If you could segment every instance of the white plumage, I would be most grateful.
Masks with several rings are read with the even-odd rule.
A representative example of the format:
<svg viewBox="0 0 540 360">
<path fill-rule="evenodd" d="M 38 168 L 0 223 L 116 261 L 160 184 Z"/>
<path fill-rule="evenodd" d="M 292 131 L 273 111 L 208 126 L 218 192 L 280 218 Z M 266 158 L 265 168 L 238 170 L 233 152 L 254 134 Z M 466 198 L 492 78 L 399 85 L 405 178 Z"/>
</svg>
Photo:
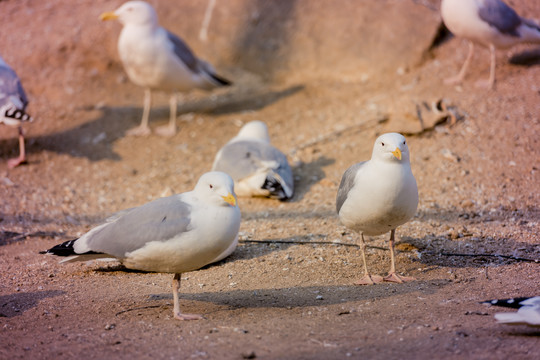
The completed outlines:
<svg viewBox="0 0 540 360">
<path fill-rule="evenodd" d="M 170 104 L 170 120 L 168 125 L 157 129 L 158 135 L 171 136 L 176 133 L 177 92 L 185 92 L 194 89 L 210 90 L 217 87 L 230 85 L 229 81 L 217 75 L 211 66 L 204 61 L 196 57 L 186 44 L 178 37 L 159 25 L 157 15 L 152 6 L 143 1 L 129 1 L 113 12 L 104 13 L 99 17 L 103 20 L 118 19 L 123 26 L 118 42 L 118 51 L 126 72 L 131 81 L 145 89 L 143 116 L 140 126 L 129 131 L 128 135 L 148 135 L 150 131 L 148 124 L 149 113 L 151 105 L 151 91 L 158 90 L 171 93 Z"/>
<path fill-rule="evenodd" d="M 266 124 L 261 121 L 251 121 L 243 126 L 237 135 L 228 142 L 216 155 L 212 169 L 228 173 L 234 179 L 236 192 L 240 196 L 259 196 L 275 198 L 282 200 L 290 199 L 294 192 L 294 180 L 292 171 L 285 155 L 271 144 Z"/>
<path fill-rule="evenodd" d="M 141 206 L 123 211 L 108 219 L 106 223 L 96 227 L 78 239 L 65 242 L 44 252 L 67 257 L 63 262 L 83 261 L 99 258 L 117 258 L 128 268 L 146 271 L 176 273 L 173 280 L 174 316 L 182 320 L 197 319 L 201 316 L 182 314 L 179 307 L 178 294 L 181 273 L 198 269 L 206 265 L 224 258 L 233 252 L 237 243 L 241 215 L 237 204 L 233 181 L 229 175 L 221 172 L 210 172 L 202 175 L 193 191 L 158 199 Z"/>
<path fill-rule="evenodd" d="M 414 216 L 418 203 L 418 193 L 416 181 L 410 168 L 409 151 L 404 137 L 397 133 L 388 133 L 380 136 L 375 142 L 370 160 L 353 165 L 344 173 L 339 188 L 336 201 L 337 212 L 342 223 L 349 228 L 361 233 L 361 249 L 364 262 L 365 276 L 357 283 L 362 284 L 371 284 L 383 281 L 402 282 L 414 279 L 398 275 L 395 270 L 394 241 L 395 229 L 409 220 Z M 379 235 L 391 232 L 389 242 L 391 254 L 391 266 L 389 275 L 385 278 L 368 273 L 365 255 L 365 246 L 364 235 Z"/>
</svg>

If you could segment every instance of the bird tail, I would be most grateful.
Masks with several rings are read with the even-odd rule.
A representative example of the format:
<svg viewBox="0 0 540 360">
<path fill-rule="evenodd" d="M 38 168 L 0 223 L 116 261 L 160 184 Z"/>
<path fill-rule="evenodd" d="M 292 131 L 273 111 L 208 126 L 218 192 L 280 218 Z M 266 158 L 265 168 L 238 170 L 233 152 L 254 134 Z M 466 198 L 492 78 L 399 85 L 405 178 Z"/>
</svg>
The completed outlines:
<svg viewBox="0 0 540 360">
<path fill-rule="evenodd" d="M 14 104 L 9 104 L 1 109 L 0 115 L 4 117 L 6 120 L 10 120 L 20 122 L 29 122 L 33 121 L 33 119 L 25 110 L 18 107 Z"/>
<path fill-rule="evenodd" d="M 284 183 L 280 176 L 274 173 L 268 174 L 262 187 L 264 189 L 269 191 L 271 198 L 275 198 L 284 201 L 289 199 L 293 196 L 287 191 L 288 187 Z"/>
<path fill-rule="evenodd" d="M 111 256 L 106 254 L 90 251 L 80 254 L 75 252 L 74 245 L 78 239 L 74 239 L 72 240 L 66 241 L 53 247 L 49 249 L 44 251 L 40 251 L 40 254 L 47 254 L 65 257 L 61 262 L 65 262 L 86 261 L 101 258 L 110 258 Z"/>
<path fill-rule="evenodd" d="M 484 301 L 481 303 L 486 304 L 502 307 L 513 308 L 518 309 L 523 306 L 522 302 L 530 298 L 526 297 L 520 297 L 518 298 L 505 299 Z"/>
<path fill-rule="evenodd" d="M 210 77 L 216 82 L 218 86 L 228 86 L 232 85 L 232 82 L 214 73 L 209 73 Z"/>
</svg>

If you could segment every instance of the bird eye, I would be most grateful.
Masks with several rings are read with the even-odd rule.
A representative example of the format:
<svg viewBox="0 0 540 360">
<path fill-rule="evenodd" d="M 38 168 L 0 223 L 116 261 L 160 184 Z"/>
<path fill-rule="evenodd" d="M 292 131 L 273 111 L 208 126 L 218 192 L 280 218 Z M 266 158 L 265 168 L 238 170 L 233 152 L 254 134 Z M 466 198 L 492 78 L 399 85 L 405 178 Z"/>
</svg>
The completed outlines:
<svg viewBox="0 0 540 360">
<path fill-rule="evenodd" d="M 403 143 L 405 146 L 406 141 L 404 139 Z"/>
<path fill-rule="evenodd" d="M 381 145 L 384 146 L 385 146 L 384 142 L 381 142 Z"/>
<path fill-rule="evenodd" d="M 210 189 L 213 189 L 213 185 L 211 183 L 209 186 Z"/>
</svg>

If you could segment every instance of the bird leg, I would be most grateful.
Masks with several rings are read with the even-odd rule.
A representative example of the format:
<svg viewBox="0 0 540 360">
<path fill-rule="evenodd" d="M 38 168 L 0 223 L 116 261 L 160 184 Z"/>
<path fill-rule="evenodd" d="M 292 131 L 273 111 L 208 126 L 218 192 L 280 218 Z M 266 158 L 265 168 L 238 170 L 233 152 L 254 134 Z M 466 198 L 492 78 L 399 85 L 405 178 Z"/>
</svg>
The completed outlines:
<svg viewBox="0 0 540 360">
<path fill-rule="evenodd" d="M 25 147 L 24 138 L 24 134 L 22 126 L 18 126 L 19 140 L 19 148 L 20 152 L 19 157 L 11 159 L 8 160 L 8 168 L 11 169 L 21 164 L 26 163 Z"/>
<path fill-rule="evenodd" d="M 454 84 L 459 84 L 464 80 L 465 76 L 467 70 L 473 55 L 474 51 L 474 46 L 473 42 L 469 41 L 469 49 L 467 57 L 460 71 L 457 76 L 451 77 L 444 80 L 444 83 L 447 84 L 453 85 Z"/>
<path fill-rule="evenodd" d="M 361 237 L 361 245 L 360 247 L 364 264 L 364 268 L 365 274 L 359 281 L 355 282 L 356 285 L 371 285 L 382 282 L 384 280 L 381 276 L 369 274 L 368 268 L 367 267 L 367 263 L 365 254 L 365 250 L 366 246 L 363 234 L 362 232 Z"/>
<path fill-rule="evenodd" d="M 417 279 L 411 277 L 401 276 L 396 273 L 395 264 L 395 256 L 394 243 L 395 229 L 391 230 L 391 231 L 389 243 L 391 259 L 391 267 L 389 273 L 385 278 L 384 276 L 384 281 L 391 282 L 401 283 L 409 281 L 413 281 Z"/>
<path fill-rule="evenodd" d="M 151 132 L 151 131 L 148 125 L 149 117 L 150 110 L 152 102 L 152 95 L 150 89 L 145 89 L 145 92 L 143 106 L 143 114 L 141 122 L 139 126 L 132 129 L 127 132 L 127 136 L 148 136 Z"/>
<path fill-rule="evenodd" d="M 169 124 L 164 126 L 159 127 L 156 129 L 156 133 L 161 136 L 167 137 L 171 137 L 175 135 L 177 131 L 176 123 L 177 105 L 177 94 L 173 93 L 170 98 L 170 117 Z"/>
<path fill-rule="evenodd" d="M 478 80 L 475 84 L 476 87 L 486 88 L 489 89 L 493 89 L 494 87 L 495 81 L 496 59 L 496 50 L 494 45 L 492 44 L 491 43 L 489 47 L 490 51 L 490 75 L 488 80 Z"/>
<path fill-rule="evenodd" d="M 173 296 L 173 310 L 174 318 L 181 320 L 197 320 L 204 319 L 203 316 L 195 314 L 184 314 L 180 312 L 179 297 L 178 292 L 180 287 L 181 275 L 180 273 L 176 273 L 173 278 L 172 284 Z"/>
</svg>

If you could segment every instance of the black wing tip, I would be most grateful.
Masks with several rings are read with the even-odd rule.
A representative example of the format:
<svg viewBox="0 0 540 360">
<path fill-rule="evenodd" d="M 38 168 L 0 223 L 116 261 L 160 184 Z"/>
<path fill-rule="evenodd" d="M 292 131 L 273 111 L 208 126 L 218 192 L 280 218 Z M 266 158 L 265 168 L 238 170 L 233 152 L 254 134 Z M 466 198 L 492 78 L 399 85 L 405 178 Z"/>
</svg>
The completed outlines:
<svg viewBox="0 0 540 360">
<path fill-rule="evenodd" d="M 56 245 L 49 249 L 44 251 L 41 251 L 38 253 L 43 254 L 50 254 L 58 256 L 65 256 L 80 255 L 76 253 L 75 252 L 73 246 L 74 242 L 78 239 L 72 239 L 74 240 L 69 240 L 57 245 Z"/>
<path fill-rule="evenodd" d="M 213 80 L 216 81 L 218 86 L 231 86 L 233 83 L 227 79 L 223 77 L 213 73 L 210 74 Z"/>
<path fill-rule="evenodd" d="M 268 190 L 270 193 L 269 197 L 277 199 L 281 201 L 286 201 L 293 197 L 291 196 L 292 197 L 287 196 L 285 190 L 284 190 L 282 185 L 277 179 L 272 176 L 267 176 L 263 185 L 262 184 L 262 188 Z"/>
<path fill-rule="evenodd" d="M 532 298 L 530 297 L 517 297 L 519 298 L 500 299 L 488 300 L 480 302 L 483 304 L 487 304 L 495 306 L 511 308 L 515 308 L 517 309 L 524 306 L 520 303 L 526 300 Z"/>
<path fill-rule="evenodd" d="M 5 112 L 4 116 L 8 118 L 14 119 L 23 122 L 31 122 L 34 120 L 33 119 L 26 111 L 22 109 L 18 109 L 14 107 L 9 107 Z"/>
</svg>

